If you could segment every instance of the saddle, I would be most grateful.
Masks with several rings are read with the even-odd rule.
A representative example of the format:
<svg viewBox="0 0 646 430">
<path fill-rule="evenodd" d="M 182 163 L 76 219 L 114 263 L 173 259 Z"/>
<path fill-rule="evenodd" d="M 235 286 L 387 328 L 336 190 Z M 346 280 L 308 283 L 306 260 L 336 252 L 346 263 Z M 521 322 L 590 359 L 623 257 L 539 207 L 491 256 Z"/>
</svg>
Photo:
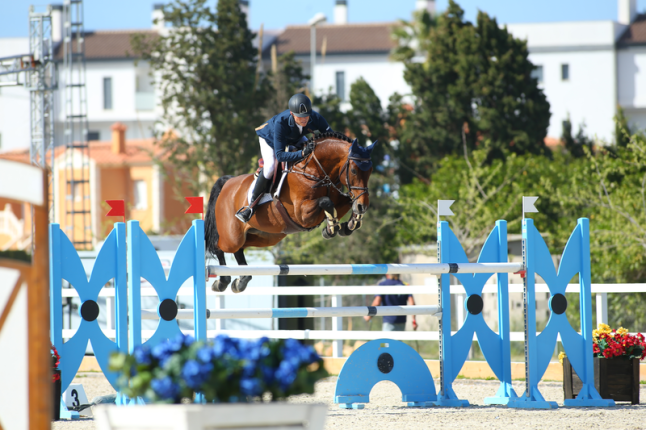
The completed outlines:
<svg viewBox="0 0 646 430">
<path fill-rule="evenodd" d="M 286 226 L 282 233 L 289 234 L 310 231 L 314 228 L 307 228 L 303 227 L 292 220 L 280 199 L 280 192 L 289 170 L 291 164 L 284 162 L 278 164 L 274 172 L 271 185 L 268 193 L 264 193 L 253 202 L 251 202 L 250 207 L 254 207 L 268 202 L 273 201 Z M 254 174 L 256 180 L 261 173 L 264 165 L 263 159 L 258 159 L 259 167 Z M 249 192 L 248 198 L 250 198 L 254 183 L 252 183 Z M 297 149 L 293 147 L 289 147 L 288 153 Z"/>
</svg>

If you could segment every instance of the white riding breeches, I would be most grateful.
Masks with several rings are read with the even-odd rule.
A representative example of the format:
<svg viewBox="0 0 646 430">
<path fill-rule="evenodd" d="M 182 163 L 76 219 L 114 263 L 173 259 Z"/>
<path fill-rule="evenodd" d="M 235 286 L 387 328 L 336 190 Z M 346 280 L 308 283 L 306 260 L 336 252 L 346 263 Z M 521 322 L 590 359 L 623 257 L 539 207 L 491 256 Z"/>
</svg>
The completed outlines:
<svg viewBox="0 0 646 430">
<path fill-rule="evenodd" d="M 273 148 L 271 148 L 263 138 L 259 138 L 261 154 L 263 159 L 263 176 L 267 179 L 272 179 L 274 172 L 277 163 L 275 153 Z M 305 142 L 308 140 L 304 135 L 300 142 Z"/>
</svg>

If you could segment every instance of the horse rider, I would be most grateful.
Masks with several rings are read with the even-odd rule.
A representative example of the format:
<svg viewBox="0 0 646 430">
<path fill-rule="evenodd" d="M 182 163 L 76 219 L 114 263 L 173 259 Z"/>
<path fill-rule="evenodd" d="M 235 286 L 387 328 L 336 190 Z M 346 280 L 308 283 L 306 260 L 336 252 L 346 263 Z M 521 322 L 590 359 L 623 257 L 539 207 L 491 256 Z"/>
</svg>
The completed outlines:
<svg viewBox="0 0 646 430">
<path fill-rule="evenodd" d="M 250 205 L 257 200 L 259 196 L 269 191 L 277 162 L 297 162 L 308 156 L 314 149 L 314 143 L 307 144 L 302 150 L 294 152 L 285 152 L 288 145 L 301 146 L 308 138 L 304 135 L 318 131 L 322 133 L 332 131 L 326 120 L 318 113 L 312 110 L 311 100 L 305 94 L 296 94 L 289 99 L 288 109 L 276 115 L 262 125 L 255 129 L 259 139 L 261 152 L 264 163 L 262 170 L 262 174 L 258 175 L 249 204 L 238 210 L 235 216 L 241 221 L 245 223 L 249 221 L 253 215 L 255 209 Z"/>
</svg>

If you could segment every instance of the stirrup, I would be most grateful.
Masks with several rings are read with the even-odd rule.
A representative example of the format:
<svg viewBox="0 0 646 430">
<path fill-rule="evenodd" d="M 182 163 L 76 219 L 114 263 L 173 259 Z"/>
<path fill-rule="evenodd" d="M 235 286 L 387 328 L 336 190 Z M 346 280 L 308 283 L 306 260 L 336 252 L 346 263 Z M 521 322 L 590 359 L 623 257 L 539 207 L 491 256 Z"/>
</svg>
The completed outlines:
<svg viewBox="0 0 646 430">
<path fill-rule="evenodd" d="M 249 221 L 253 215 L 254 212 L 252 208 L 248 206 L 245 206 L 237 211 L 235 215 L 241 222 L 245 223 L 249 222 Z"/>
</svg>

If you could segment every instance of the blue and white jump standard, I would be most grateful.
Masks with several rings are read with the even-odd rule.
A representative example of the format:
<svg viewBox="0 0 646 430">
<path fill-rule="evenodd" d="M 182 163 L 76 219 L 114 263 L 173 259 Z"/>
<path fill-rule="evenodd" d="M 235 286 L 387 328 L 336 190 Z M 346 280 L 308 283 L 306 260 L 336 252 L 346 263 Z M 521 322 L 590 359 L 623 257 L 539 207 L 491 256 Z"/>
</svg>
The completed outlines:
<svg viewBox="0 0 646 430">
<path fill-rule="evenodd" d="M 155 249 L 136 221 L 128 221 L 127 241 L 125 224 L 117 223 L 100 250 L 89 282 L 77 252 L 57 224 L 50 225 L 51 340 L 61 354 L 62 388 L 66 388 L 78 370 L 89 341 L 107 380 L 116 388 L 116 377 L 106 369 L 110 353 L 131 351 L 142 342 L 142 320 L 155 318 L 160 321 L 154 333 L 144 344 L 151 346 L 180 332 L 177 319 L 193 319 L 196 339 L 206 339 L 206 320 L 218 318 L 285 318 L 430 314 L 440 318 L 440 391 L 437 395 L 430 371 L 420 355 L 404 343 L 388 339 L 373 340 L 358 348 L 347 360 L 338 378 L 334 401 L 344 408 L 360 408 L 369 401 L 369 393 L 374 385 L 383 380 L 393 381 L 402 391 L 402 400 L 412 407 L 467 406 L 469 402 L 457 398 L 451 386 L 464 363 L 476 333 L 485 358 L 501 384 L 496 396 L 485 399 L 485 403 L 524 408 L 553 408 L 556 403 L 544 401 L 537 386 L 548 365 L 559 333 L 566 352 L 584 385 L 577 399 L 566 401 L 566 406 L 612 406 L 614 401 L 601 399 L 593 383 L 589 234 L 587 219 L 580 219 L 566 246 L 557 276 L 548 248 L 530 220 L 523 220 L 523 263 L 507 263 L 507 230 L 505 221 L 498 221 L 484 244 L 476 263 L 470 263 L 461 245 L 445 221 L 438 223 L 438 264 L 282 265 L 252 266 L 205 266 L 203 220 L 195 220 L 179 246 L 167 278 Z M 439 306 L 206 310 L 206 278 L 227 275 L 378 275 L 383 274 L 415 274 L 440 275 Z M 524 298 L 526 357 L 526 393 L 519 398 L 511 387 L 511 366 L 509 340 L 508 273 L 526 270 Z M 62 334 L 62 279 L 67 280 L 77 291 L 81 300 L 81 324 L 75 335 L 64 344 Z M 116 342 L 107 339 L 98 325 L 98 293 L 112 278 L 115 284 Z M 492 274 L 498 274 L 498 334 L 488 327 L 482 315 L 482 288 Z M 534 274 L 540 275 L 549 286 L 551 316 L 545 329 L 537 337 L 536 328 Z M 461 281 L 467 294 L 465 323 L 451 336 L 450 275 Z M 565 315 L 567 304 L 564 293 L 568 281 L 578 272 L 580 281 L 581 334 L 571 327 Z M 191 277 L 194 290 L 194 310 L 178 310 L 175 300 L 179 287 Z M 147 279 L 161 300 L 157 310 L 141 310 L 141 278 Z"/>
</svg>

